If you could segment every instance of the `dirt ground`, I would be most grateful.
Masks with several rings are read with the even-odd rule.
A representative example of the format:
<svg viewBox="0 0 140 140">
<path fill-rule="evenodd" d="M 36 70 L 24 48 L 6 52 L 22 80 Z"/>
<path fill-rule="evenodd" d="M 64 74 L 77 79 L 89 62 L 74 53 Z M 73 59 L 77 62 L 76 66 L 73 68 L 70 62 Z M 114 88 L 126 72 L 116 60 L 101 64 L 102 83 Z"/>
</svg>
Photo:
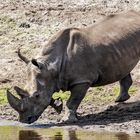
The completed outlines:
<svg viewBox="0 0 140 140">
<path fill-rule="evenodd" d="M 17 56 L 16 52 L 19 47 L 24 54 L 30 58 L 32 58 L 38 54 L 42 47 L 51 37 L 54 34 L 59 30 L 69 27 L 85 27 L 95 23 L 105 16 L 112 14 L 130 10 L 132 9 L 140 12 L 140 0 L 76 0 L 48 0 L 39 0 L 41 1 L 33 0 L 13 0 L 15 1 L 7 0 L 4 1 L 0 0 L 0 66 L 1 64 L 0 73 L 0 89 L 11 88 L 16 85 L 23 87 L 26 79 L 26 66 Z M 140 62 L 132 72 L 133 80 L 138 89 L 137 94 L 132 97 L 128 102 L 121 104 L 116 104 L 112 102 L 105 103 L 101 103 L 97 106 L 91 101 L 86 102 L 82 102 L 82 103 L 78 110 L 79 116 L 79 120 L 76 124 L 87 129 L 100 129 L 112 131 L 122 131 L 140 133 L 140 103 L 139 99 L 140 71 L 139 72 Z M 57 115 L 53 109 L 49 108 L 41 116 L 39 121 L 47 123 L 53 120 L 55 126 L 60 126 L 59 121 L 62 115 Z M 8 105 L 0 106 L 0 119 L 17 120 L 17 113 Z M 106 87 L 110 88 L 111 86 Z"/>
</svg>

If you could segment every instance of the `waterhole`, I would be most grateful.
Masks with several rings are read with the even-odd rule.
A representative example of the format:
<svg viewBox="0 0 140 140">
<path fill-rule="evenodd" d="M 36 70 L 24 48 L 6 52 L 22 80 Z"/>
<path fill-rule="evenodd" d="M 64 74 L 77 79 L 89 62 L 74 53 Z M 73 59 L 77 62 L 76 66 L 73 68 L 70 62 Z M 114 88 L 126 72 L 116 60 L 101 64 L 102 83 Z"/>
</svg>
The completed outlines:
<svg viewBox="0 0 140 140">
<path fill-rule="evenodd" d="M 23 125 L 13 122 L 15 123 L 0 122 L 0 140 L 140 140 L 140 136 L 138 135 L 131 135 L 124 133 L 121 132 L 121 133 L 103 132 L 95 132 L 83 129 L 79 129 L 65 128 L 62 127 L 58 128 L 48 128 L 43 126 L 41 127 L 33 127 L 33 125 L 29 126 L 27 125 Z"/>
</svg>

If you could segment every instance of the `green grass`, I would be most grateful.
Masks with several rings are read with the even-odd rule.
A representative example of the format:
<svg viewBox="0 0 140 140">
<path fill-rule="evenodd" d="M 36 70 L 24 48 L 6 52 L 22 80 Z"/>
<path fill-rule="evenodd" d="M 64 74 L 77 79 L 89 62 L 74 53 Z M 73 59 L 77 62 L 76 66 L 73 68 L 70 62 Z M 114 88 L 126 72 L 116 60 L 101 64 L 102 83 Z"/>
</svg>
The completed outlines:
<svg viewBox="0 0 140 140">
<path fill-rule="evenodd" d="M 135 94 L 138 90 L 138 87 L 134 86 L 132 86 L 131 88 L 130 86 L 129 93 L 131 95 Z"/>
<path fill-rule="evenodd" d="M 113 84 L 115 85 L 104 86 L 92 88 L 92 90 L 88 92 L 84 99 L 84 102 L 88 102 L 92 101 L 95 104 L 99 104 L 112 102 L 113 100 L 113 103 L 119 94 L 120 90 L 120 88 L 118 84 Z M 129 94 L 132 95 L 134 95 L 138 90 L 138 86 L 137 88 L 134 84 L 129 90 Z"/>
<path fill-rule="evenodd" d="M 0 89 L 0 105 L 3 105 L 7 103 L 7 99 L 5 89 Z"/>
<path fill-rule="evenodd" d="M 118 86 L 120 85 L 113 85 L 111 86 L 104 86 L 92 88 L 92 90 L 87 93 L 83 101 L 86 102 L 90 102 L 90 101 L 94 102 L 94 104 L 106 103 L 108 102 L 115 101 L 115 100 L 119 94 L 120 87 Z M 63 100 L 67 100 L 69 98 L 70 94 L 71 93 L 67 91 L 67 92 L 60 91 L 60 92 L 55 93 L 53 94 L 53 98 L 56 99 L 60 97 Z M 6 90 L 4 89 L 0 89 L 0 105 L 3 105 L 7 103 Z M 137 88 L 134 84 L 129 90 L 129 94 L 132 95 L 134 95 L 138 90 L 138 86 Z M 14 95 L 16 95 L 15 93 Z"/>
<path fill-rule="evenodd" d="M 71 93 L 67 91 L 65 92 L 61 91 L 53 94 L 53 98 L 56 99 L 60 97 L 62 100 L 67 100 L 69 98 L 70 94 Z"/>
</svg>

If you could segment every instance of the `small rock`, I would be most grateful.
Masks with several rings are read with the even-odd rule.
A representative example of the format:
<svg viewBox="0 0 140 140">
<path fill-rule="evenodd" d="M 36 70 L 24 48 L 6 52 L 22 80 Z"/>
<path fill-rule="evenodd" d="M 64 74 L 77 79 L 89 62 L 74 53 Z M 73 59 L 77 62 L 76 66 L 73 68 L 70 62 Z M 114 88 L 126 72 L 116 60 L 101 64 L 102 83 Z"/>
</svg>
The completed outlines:
<svg viewBox="0 0 140 140">
<path fill-rule="evenodd" d="M 102 128 L 106 128 L 105 127 L 104 125 L 102 125 L 98 127 Z"/>
<path fill-rule="evenodd" d="M 125 3 L 129 3 L 129 0 L 125 0 Z"/>
<path fill-rule="evenodd" d="M 29 24 L 25 22 L 23 23 L 21 23 L 19 27 L 22 28 L 30 28 L 30 24 Z"/>
<path fill-rule="evenodd" d="M 140 133 L 140 131 L 136 130 L 135 133 L 138 133 L 136 134 Z"/>
</svg>

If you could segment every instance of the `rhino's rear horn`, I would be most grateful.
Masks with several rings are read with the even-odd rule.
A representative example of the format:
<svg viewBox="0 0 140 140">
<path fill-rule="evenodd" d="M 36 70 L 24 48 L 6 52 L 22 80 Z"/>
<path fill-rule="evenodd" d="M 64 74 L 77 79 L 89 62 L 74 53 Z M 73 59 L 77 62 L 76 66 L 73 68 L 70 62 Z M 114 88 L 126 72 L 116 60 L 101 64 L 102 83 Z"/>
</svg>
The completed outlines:
<svg viewBox="0 0 140 140">
<path fill-rule="evenodd" d="M 16 86 L 15 85 L 14 89 L 21 98 L 29 97 L 29 96 L 28 92 Z"/>
<path fill-rule="evenodd" d="M 30 60 L 21 54 L 20 49 L 18 49 L 17 53 L 20 59 L 23 61 L 27 64 L 31 61 Z"/>
</svg>

